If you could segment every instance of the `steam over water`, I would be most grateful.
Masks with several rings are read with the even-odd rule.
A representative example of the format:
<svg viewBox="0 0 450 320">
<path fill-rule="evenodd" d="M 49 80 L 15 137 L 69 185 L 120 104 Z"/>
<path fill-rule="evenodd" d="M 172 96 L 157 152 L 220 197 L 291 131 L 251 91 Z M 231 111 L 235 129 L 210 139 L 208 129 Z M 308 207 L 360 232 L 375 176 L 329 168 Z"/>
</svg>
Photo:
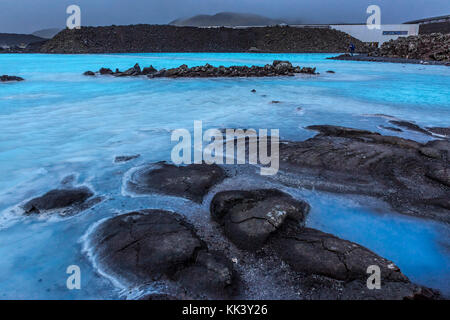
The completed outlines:
<svg viewBox="0 0 450 320">
<path fill-rule="evenodd" d="M 279 129 L 281 139 L 304 140 L 315 134 L 303 128 L 314 124 L 331 124 L 360 128 L 426 142 L 431 137 L 407 131 L 398 133 L 381 129 L 379 125 L 387 125 L 387 119 L 373 114 L 383 114 L 415 122 L 422 126 L 450 126 L 450 67 L 388 64 L 326 60 L 327 54 L 233 54 L 191 53 L 183 54 L 41 55 L 37 54 L 0 54 L 0 73 L 24 77 L 26 82 L 0 84 L 0 299 L 72 299 L 119 298 L 125 295 L 109 280 L 96 271 L 83 248 L 83 236 L 94 223 L 117 214 L 145 208 L 157 208 L 173 210 L 186 215 L 202 215 L 208 220 L 208 196 L 203 205 L 194 204 L 187 200 L 157 195 L 138 197 L 123 191 L 123 178 L 134 166 L 169 159 L 173 144 L 170 140 L 170 130 L 185 128 L 192 131 L 194 120 L 203 120 L 203 128 L 248 128 Z M 307 225 L 358 243 L 395 262 L 412 281 L 438 289 L 450 296 L 450 228 L 445 225 L 395 214 L 387 205 L 371 199 L 284 188 L 288 192 L 309 202 L 312 208 Z M 87 70 L 97 71 L 100 67 L 127 69 L 137 62 L 143 67 L 152 64 L 156 69 L 174 67 L 185 63 L 190 67 L 207 63 L 214 65 L 263 65 L 276 59 L 289 60 L 295 65 L 317 67 L 321 75 L 251 79 L 166 79 L 87 77 L 80 75 Z M 61 180 L 72 175 L 68 183 L 88 186 L 106 200 L 86 211 L 70 218 L 48 217 L 23 217 L 18 206 L 24 201 L 61 186 Z M 66 267 L 74 264 L 80 266 L 82 274 L 82 290 L 67 290 L 66 285 Z M 126 163 L 113 164 L 114 156 L 140 154 L 139 158 Z M 261 183 L 248 179 L 246 187 L 260 187 Z M 327 74 L 326 70 L 334 70 L 336 74 Z M 274 182 L 265 182 L 269 188 Z M 274 99 L 282 103 L 271 104 Z"/>
</svg>

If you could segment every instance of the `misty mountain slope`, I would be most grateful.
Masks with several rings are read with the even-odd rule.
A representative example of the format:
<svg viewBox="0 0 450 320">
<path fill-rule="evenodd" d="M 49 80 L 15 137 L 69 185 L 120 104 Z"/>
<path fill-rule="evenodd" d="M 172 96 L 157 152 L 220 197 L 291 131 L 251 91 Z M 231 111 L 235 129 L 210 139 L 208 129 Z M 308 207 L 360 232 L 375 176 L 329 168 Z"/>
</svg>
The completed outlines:
<svg viewBox="0 0 450 320">
<path fill-rule="evenodd" d="M 14 46 L 22 44 L 28 44 L 36 42 L 47 40 L 40 37 L 34 35 L 24 34 L 4 33 L 0 33 L 0 46 L 5 45 L 10 46 Z"/>
<path fill-rule="evenodd" d="M 177 19 L 169 23 L 170 25 L 181 26 L 263 26 L 279 24 L 284 23 L 284 21 L 280 20 L 273 19 L 266 17 L 254 14 L 249 14 L 229 12 L 222 12 L 214 15 L 197 15 L 187 19 Z"/>
<path fill-rule="evenodd" d="M 129 26 L 84 27 L 80 29 L 64 30 L 42 46 L 40 52 L 47 53 L 93 53 L 146 52 L 248 52 L 251 47 L 256 48 L 262 52 L 347 52 L 350 41 L 354 43 L 357 51 L 367 52 L 366 46 L 360 41 L 342 32 L 331 29 L 320 28 L 270 27 L 257 27 L 241 29 L 225 28 L 210 28 L 180 27 L 164 25 L 133 25 Z"/>
</svg>

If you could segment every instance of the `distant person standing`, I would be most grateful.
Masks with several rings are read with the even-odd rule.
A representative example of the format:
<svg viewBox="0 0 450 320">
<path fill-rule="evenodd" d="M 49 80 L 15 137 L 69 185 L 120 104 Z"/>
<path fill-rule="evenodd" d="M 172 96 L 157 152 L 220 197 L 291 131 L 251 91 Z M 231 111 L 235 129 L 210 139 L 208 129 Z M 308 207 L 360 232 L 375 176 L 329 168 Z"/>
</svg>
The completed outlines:
<svg viewBox="0 0 450 320">
<path fill-rule="evenodd" d="M 350 43 L 349 47 L 351 56 L 355 55 L 354 54 L 355 49 L 355 45 L 352 43 Z"/>
</svg>

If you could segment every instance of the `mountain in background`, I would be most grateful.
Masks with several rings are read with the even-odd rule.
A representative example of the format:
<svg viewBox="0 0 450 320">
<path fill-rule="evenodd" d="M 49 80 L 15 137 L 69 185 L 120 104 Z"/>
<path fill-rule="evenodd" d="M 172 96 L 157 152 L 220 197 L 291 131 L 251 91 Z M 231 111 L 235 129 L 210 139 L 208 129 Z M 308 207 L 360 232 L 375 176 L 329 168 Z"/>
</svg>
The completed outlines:
<svg viewBox="0 0 450 320">
<path fill-rule="evenodd" d="M 0 33 L 0 46 L 16 46 L 24 44 L 28 45 L 28 44 L 47 40 L 45 39 L 34 35 L 26 34 L 22 34 L 4 33 Z"/>
<path fill-rule="evenodd" d="M 59 28 L 50 28 L 48 29 L 44 29 L 33 32 L 32 35 L 42 38 L 46 39 L 50 39 L 52 38 L 63 29 Z"/>
<path fill-rule="evenodd" d="M 260 26 L 282 24 L 286 22 L 284 21 L 270 18 L 254 14 L 250 14 L 227 12 L 223 12 L 213 15 L 197 15 L 190 18 L 184 19 L 177 19 L 169 23 L 170 25 L 179 26 Z"/>
</svg>

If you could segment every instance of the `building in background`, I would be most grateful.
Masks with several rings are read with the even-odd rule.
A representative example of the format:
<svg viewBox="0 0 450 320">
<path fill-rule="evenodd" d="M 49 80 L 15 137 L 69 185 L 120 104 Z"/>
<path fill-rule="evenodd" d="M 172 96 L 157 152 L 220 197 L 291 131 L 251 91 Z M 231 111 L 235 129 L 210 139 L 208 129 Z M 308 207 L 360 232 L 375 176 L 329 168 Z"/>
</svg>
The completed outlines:
<svg viewBox="0 0 450 320">
<path fill-rule="evenodd" d="M 419 34 L 419 24 L 391 24 L 381 25 L 379 29 L 369 29 L 366 24 L 342 24 L 338 25 L 330 25 L 331 28 L 344 32 L 359 40 L 364 42 L 373 44 L 375 46 L 381 46 L 385 42 L 396 39 L 400 37 L 414 36 Z"/>
</svg>

